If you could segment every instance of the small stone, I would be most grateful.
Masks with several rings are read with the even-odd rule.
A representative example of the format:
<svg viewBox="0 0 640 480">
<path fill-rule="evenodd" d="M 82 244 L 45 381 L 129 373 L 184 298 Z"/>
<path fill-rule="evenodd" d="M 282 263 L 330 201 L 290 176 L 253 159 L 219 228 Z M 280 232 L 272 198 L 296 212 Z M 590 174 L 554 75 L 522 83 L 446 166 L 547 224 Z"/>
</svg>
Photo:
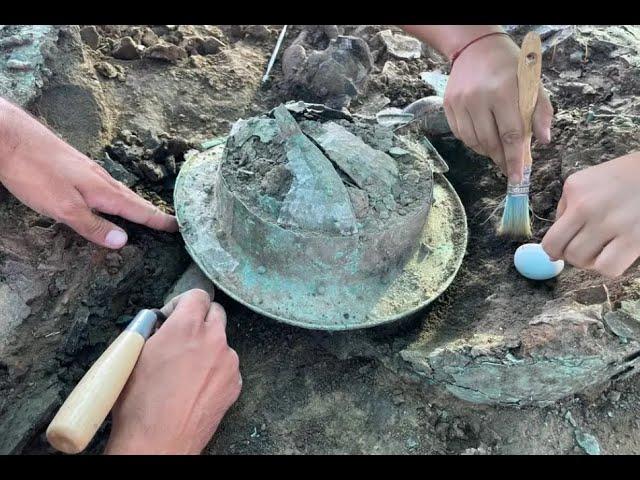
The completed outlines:
<svg viewBox="0 0 640 480">
<path fill-rule="evenodd" d="M 266 273 L 266 267 L 262 266 L 259 266 L 257 269 L 257 273 L 259 274 L 263 274 Z"/>
<path fill-rule="evenodd" d="M 100 45 L 101 37 L 98 32 L 95 26 L 92 25 L 83 27 L 80 31 L 80 35 L 83 42 L 93 49 L 97 49 Z"/>
<path fill-rule="evenodd" d="M 105 263 L 107 267 L 112 268 L 120 268 L 123 264 L 123 260 L 121 256 L 121 255 L 116 252 L 109 252 L 105 257 Z"/>
<path fill-rule="evenodd" d="M 147 160 L 143 160 L 138 163 L 138 167 L 144 176 L 148 179 L 153 182 L 158 182 L 164 179 L 167 175 L 166 171 L 163 166 L 158 165 L 151 161 Z"/>
<path fill-rule="evenodd" d="M 583 52 L 579 51 L 576 51 L 569 56 L 569 61 L 573 63 L 581 63 L 583 60 Z"/>
<path fill-rule="evenodd" d="M 415 38 L 400 34 L 395 34 L 390 30 L 384 30 L 379 33 L 377 37 L 389 54 L 399 59 L 407 60 L 420 58 L 422 54 L 422 45 L 420 41 Z"/>
<path fill-rule="evenodd" d="M 621 396 L 621 393 L 618 391 L 614 390 L 609 393 L 608 397 L 611 402 L 616 403 L 620 400 Z"/>
<path fill-rule="evenodd" d="M 325 287 L 321 285 L 317 287 L 317 293 L 320 295 L 324 295 L 326 292 L 326 287 Z"/>
<path fill-rule="evenodd" d="M 571 426 L 576 427 L 577 425 L 576 421 L 575 420 L 570 411 L 567 411 L 564 417 Z"/>
<path fill-rule="evenodd" d="M 172 154 L 176 156 L 181 156 L 191 148 L 191 144 L 185 139 L 181 137 L 173 137 L 168 142 L 168 151 Z"/>
<path fill-rule="evenodd" d="M 170 155 L 165 158 L 164 162 L 165 168 L 166 168 L 168 173 L 173 176 L 177 174 L 177 168 L 175 158 L 173 155 Z"/>
<path fill-rule="evenodd" d="M 112 56 L 117 59 L 124 60 L 132 60 L 140 58 L 140 53 L 137 46 L 131 37 L 124 37 L 119 40 L 115 44 L 112 52 Z"/>
<path fill-rule="evenodd" d="M 154 31 L 147 27 L 143 29 L 141 36 L 141 43 L 146 47 L 151 47 L 155 45 L 160 41 L 157 35 Z"/>
<path fill-rule="evenodd" d="M 270 32 L 268 28 L 264 25 L 250 25 L 246 28 L 245 32 L 248 37 L 253 38 L 257 40 L 262 41 L 266 40 L 270 38 Z"/>
<path fill-rule="evenodd" d="M 584 432 L 580 430 L 576 430 L 575 435 L 576 441 L 581 448 L 589 455 L 600 455 L 601 452 L 599 443 L 597 439 L 592 435 L 588 433 Z"/>
<path fill-rule="evenodd" d="M 96 71 L 106 78 L 111 79 L 118 77 L 119 73 L 118 69 L 113 65 L 107 62 L 98 62 L 95 66 Z"/>
<path fill-rule="evenodd" d="M 412 438 L 410 438 L 406 440 L 406 445 L 408 449 L 412 450 L 418 447 L 418 442 Z"/>
<path fill-rule="evenodd" d="M 146 58 L 174 63 L 177 63 L 181 59 L 187 58 L 187 53 L 185 49 L 176 45 L 164 44 L 157 44 L 147 49 L 144 54 Z"/>
<path fill-rule="evenodd" d="M 136 175 L 130 172 L 119 163 L 111 159 L 107 152 L 103 161 L 101 162 L 103 167 L 115 180 L 119 181 L 128 187 L 135 185 L 139 179 Z"/>
<path fill-rule="evenodd" d="M 208 37 L 203 37 L 196 47 L 198 52 L 202 55 L 210 55 L 218 53 L 222 48 L 226 47 L 225 43 L 215 37 L 211 36 L 206 36 Z"/>
</svg>

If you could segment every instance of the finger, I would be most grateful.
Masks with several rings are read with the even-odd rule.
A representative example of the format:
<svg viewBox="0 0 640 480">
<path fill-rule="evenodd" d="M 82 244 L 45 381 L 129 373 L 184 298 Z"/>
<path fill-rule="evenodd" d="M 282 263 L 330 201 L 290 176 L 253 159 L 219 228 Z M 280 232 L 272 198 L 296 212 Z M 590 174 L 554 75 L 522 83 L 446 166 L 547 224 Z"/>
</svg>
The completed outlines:
<svg viewBox="0 0 640 480">
<path fill-rule="evenodd" d="M 572 265 L 579 268 L 587 269 L 592 267 L 596 259 L 603 249 L 609 242 L 613 238 L 602 235 L 603 229 L 592 225 L 586 224 L 580 231 L 568 244 L 565 250 L 564 255 L 565 260 Z"/>
<path fill-rule="evenodd" d="M 584 221 L 578 215 L 573 212 L 567 212 L 558 220 L 554 223 L 545 235 L 541 243 L 543 249 L 551 259 L 555 260 L 563 258 L 565 250 L 570 241 L 577 235 L 584 225 Z"/>
<path fill-rule="evenodd" d="M 516 98 L 511 102 L 503 102 L 496 106 L 493 111 L 505 156 L 505 161 L 508 178 L 511 184 L 519 184 L 522 180 L 523 174 L 525 145 L 524 132 L 524 128 L 517 105 L 519 100 Z"/>
<path fill-rule="evenodd" d="M 175 306 L 160 330 L 161 331 L 166 330 L 199 331 L 204 325 L 204 321 L 207 315 L 211 303 L 209 294 L 203 290 L 199 289 L 192 289 L 171 300 L 170 304 L 174 304 Z"/>
<path fill-rule="evenodd" d="M 566 210 L 567 203 L 566 196 L 563 194 L 561 197 L 556 210 L 556 221 L 559 220 Z"/>
<path fill-rule="evenodd" d="M 78 189 L 89 206 L 104 213 L 116 215 L 136 223 L 158 230 L 173 232 L 177 231 L 178 227 L 175 217 L 165 213 L 148 201 L 142 198 L 123 185 L 100 178 L 96 176 L 92 182 L 84 182 Z"/>
<path fill-rule="evenodd" d="M 472 117 L 466 108 L 455 112 L 460 138 L 464 142 L 466 146 L 470 148 L 480 155 L 487 156 L 487 152 L 483 148 L 476 134 Z"/>
<path fill-rule="evenodd" d="M 444 107 L 445 111 L 445 115 L 447 119 L 450 128 L 452 132 L 456 138 L 460 139 L 460 135 L 459 133 L 457 121 L 452 107 L 448 104 L 445 97 Z"/>
<path fill-rule="evenodd" d="M 593 268 L 601 274 L 610 278 L 614 278 L 621 275 L 637 260 L 640 255 L 640 248 L 638 244 L 631 239 L 624 237 L 617 237 L 606 245 L 594 263 Z"/>
<path fill-rule="evenodd" d="M 553 108 L 548 95 L 544 88 L 541 85 L 533 117 L 533 124 L 532 122 L 533 133 L 540 142 L 547 145 L 551 139 L 551 126 L 554 113 Z"/>
<path fill-rule="evenodd" d="M 172 314 L 180 300 L 185 295 L 192 291 L 193 289 L 181 293 L 177 295 L 172 298 L 160 309 L 165 316 L 168 317 Z M 213 300 L 215 296 L 215 291 L 213 287 L 209 290 L 205 290 L 209 295 L 210 301 L 214 301 Z"/>
<path fill-rule="evenodd" d="M 71 192 L 69 200 L 70 204 L 62 207 L 63 213 L 57 218 L 86 239 L 98 245 L 112 249 L 118 249 L 123 247 L 127 242 L 128 238 L 126 232 L 119 227 L 103 218 L 93 213 L 88 206 L 84 203 L 82 198 L 76 190 L 75 195 Z"/>
<path fill-rule="evenodd" d="M 227 320 L 227 316 L 225 311 L 223 307 L 218 303 L 213 302 L 210 306 L 205 322 L 206 325 L 212 327 L 220 327 L 220 325 L 224 331 L 226 328 Z"/>
<path fill-rule="evenodd" d="M 483 150 L 485 150 L 492 160 L 506 176 L 507 173 L 504 152 L 501 143 L 495 119 L 490 109 L 480 107 L 471 112 L 472 117 L 474 120 L 474 126 L 478 139 L 483 146 Z"/>
</svg>

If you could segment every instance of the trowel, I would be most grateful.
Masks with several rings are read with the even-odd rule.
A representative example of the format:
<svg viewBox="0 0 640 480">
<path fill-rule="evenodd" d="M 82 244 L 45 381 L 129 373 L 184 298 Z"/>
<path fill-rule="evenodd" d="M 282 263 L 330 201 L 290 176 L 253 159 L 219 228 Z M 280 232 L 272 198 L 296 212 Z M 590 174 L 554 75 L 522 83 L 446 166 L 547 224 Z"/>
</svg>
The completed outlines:
<svg viewBox="0 0 640 480">
<path fill-rule="evenodd" d="M 49 443 L 58 450 L 70 454 L 75 454 L 84 450 L 95 435 L 109 413 L 126 384 L 134 368 L 145 343 L 153 331 L 158 321 L 164 321 L 167 317 L 158 309 L 140 311 L 126 328 L 111 344 L 87 372 L 71 393 L 59 410 L 47 429 L 46 434 Z"/>
</svg>

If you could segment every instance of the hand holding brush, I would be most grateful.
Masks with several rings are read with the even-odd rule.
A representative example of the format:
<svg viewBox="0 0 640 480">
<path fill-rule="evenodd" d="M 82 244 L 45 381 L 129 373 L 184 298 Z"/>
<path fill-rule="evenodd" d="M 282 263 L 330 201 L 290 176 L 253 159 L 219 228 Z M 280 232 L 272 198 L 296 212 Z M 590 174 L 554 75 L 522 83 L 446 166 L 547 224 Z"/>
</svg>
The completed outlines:
<svg viewBox="0 0 640 480">
<path fill-rule="evenodd" d="M 500 234 L 516 238 L 530 238 L 532 234 L 529 210 L 529 193 L 532 158 L 531 151 L 532 129 L 532 118 L 536 105 L 540 86 L 541 66 L 541 43 L 539 35 L 531 32 L 523 39 L 518 65 L 518 103 L 524 129 L 525 142 L 522 181 L 516 184 L 508 183 L 506 200 L 499 232 Z"/>
</svg>

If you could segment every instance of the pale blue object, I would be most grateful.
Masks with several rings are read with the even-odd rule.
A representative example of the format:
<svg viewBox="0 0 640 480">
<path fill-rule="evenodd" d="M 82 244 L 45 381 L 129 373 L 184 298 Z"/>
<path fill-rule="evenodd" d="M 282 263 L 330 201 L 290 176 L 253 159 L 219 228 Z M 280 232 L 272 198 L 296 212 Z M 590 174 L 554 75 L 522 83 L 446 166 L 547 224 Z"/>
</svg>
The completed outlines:
<svg viewBox="0 0 640 480">
<path fill-rule="evenodd" d="M 525 277 L 534 280 L 547 280 L 556 277 L 564 269 L 564 260 L 552 261 L 539 244 L 524 244 L 517 249 L 514 256 L 514 265 L 518 272 Z"/>
</svg>

